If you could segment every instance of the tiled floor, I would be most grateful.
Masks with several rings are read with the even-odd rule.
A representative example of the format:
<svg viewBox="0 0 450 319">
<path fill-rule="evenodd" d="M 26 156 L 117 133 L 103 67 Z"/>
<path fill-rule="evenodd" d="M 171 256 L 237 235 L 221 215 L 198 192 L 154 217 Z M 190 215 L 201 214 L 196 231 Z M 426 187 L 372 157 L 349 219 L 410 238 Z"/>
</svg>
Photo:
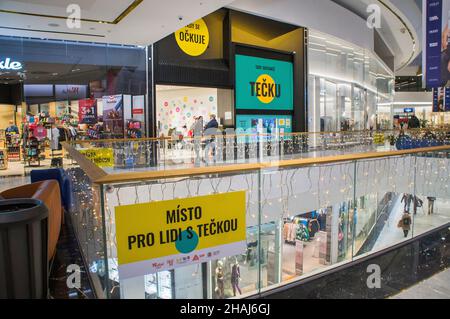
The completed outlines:
<svg viewBox="0 0 450 319">
<path fill-rule="evenodd" d="M 1 192 L 8 189 L 23 185 L 30 183 L 30 177 L 28 176 L 10 176 L 6 177 L 2 176 L 4 177 L 0 177 L 0 192 Z"/>
<path fill-rule="evenodd" d="M 71 223 L 70 217 L 66 214 L 65 223 L 62 228 L 60 238 L 58 242 L 57 251 L 52 267 L 49 280 L 50 284 L 50 294 L 53 299 L 93 299 L 94 295 L 81 254 Z M 69 288 L 67 284 L 68 276 L 72 274 L 67 272 L 68 265 L 78 265 L 80 268 L 80 279 L 81 287 Z"/>
<path fill-rule="evenodd" d="M 428 206 L 426 199 L 425 199 L 423 208 L 419 208 L 416 215 L 413 215 L 413 232 L 410 232 L 407 239 L 410 239 L 412 234 L 415 236 L 422 234 L 432 229 L 450 222 L 450 200 L 437 200 L 435 204 L 435 211 L 433 215 L 427 215 Z M 401 196 L 400 196 L 393 208 L 393 210 L 382 231 L 372 251 L 376 251 L 400 242 L 405 240 L 402 229 L 398 229 L 397 225 L 402 216 L 404 206 L 401 202 Z"/>
<path fill-rule="evenodd" d="M 408 289 L 391 298 L 393 299 L 450 299 L 450 269 L 448 269 Z"/>
</svg>

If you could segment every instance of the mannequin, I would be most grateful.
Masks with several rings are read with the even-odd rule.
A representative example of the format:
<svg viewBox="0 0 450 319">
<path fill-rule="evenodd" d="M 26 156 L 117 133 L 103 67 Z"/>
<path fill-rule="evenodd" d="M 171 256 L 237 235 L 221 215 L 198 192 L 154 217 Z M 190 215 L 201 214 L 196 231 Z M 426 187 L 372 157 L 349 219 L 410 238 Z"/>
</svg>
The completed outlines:
<svg viewBox="0 0 450 319">
<path fill-rule="evenodd" d="M 216 286 L 215 291 L 218 299 L 224 299 L 224 277 L 223 262 L 218 260 L 216 270 L 215 269 L 216 280 Z"/>
<path fill-rule="evenodd" d="M 237 258 L 235 258 L 235 262 L 232 266 L 231 273 L 231 283 L 233 291 L 233 295 L 236 296 L 236 290 L 238 291 L 240 295 L 242 294 L 241 290 L 239 286 L 240 276 L 240 269 L 239 264 L 237 260 Z"/>
<path fill-rule="evenodd" d="M 54 150 L 58 150 L 59 148 L 59 139 L 60 135 L 59 130 L 55 125 L 52 125 L 52 129 L 51 134 L 52 132 L 51 149 Z"/>
<path fill-rule="evenodd" d="M 6 129 L 6 133 L 13 134 L 19 134 L 19 130 L 17 126 L 15 125 L 13 120 L 11 120 L 9 121 L 9 125 Z"/>
</svg>

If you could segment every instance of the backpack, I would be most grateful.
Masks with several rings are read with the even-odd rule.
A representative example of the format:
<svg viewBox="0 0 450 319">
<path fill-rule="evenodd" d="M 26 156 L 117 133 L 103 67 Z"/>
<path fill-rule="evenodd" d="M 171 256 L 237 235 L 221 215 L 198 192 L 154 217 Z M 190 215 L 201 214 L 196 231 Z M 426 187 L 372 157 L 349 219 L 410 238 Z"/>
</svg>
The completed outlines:
<svg viewBox="0 0 450 319">
<path fill-rule="evenodd" d="M 405 226 L 409 226 L 411 223 L 411 221 L 409 217 L 404 217 L 403 220 L 403 225 Z"/>
</svg>

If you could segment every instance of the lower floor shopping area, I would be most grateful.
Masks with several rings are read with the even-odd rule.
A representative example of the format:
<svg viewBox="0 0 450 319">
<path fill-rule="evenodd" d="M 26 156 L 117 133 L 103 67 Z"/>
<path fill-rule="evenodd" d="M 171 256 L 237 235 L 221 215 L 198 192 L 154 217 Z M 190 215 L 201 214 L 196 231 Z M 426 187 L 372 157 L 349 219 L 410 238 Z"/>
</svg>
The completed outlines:
<svg viewBox="0 0 450 319">
<path fill-rule="evenodd" d="M 414 237 L 450 221 L 450 200 L 442 199 L 432 200 L 416 198 L 420 206 L 415 208 L 413 203 L 410 207 L 401 200 L 406 194 L 388 193 L 381 197 L 377 194 L 362 197 L 356 202 L 345 202 L 312 212 L 304 213 L 275 222 L 247 229 L 247 248 L 239 255 L 222 258 L 214 261 L 155 273 L 150 275 L 123 280 L 119 280 L 117 259 L 108 260 L 110 283 L 115 288 L 113 298 L 162 299 L 212 299 L 239 298 L 253 295 L 259 291 L 265 291 L 297 281 L 301 280 L 356 259 L 367 254 L 379 251 L 412 238 L 412 229 L 406 236 L 402 228 L 398 226 L 406 209 L 409 208 L 414 225 Z"/>
</svg>

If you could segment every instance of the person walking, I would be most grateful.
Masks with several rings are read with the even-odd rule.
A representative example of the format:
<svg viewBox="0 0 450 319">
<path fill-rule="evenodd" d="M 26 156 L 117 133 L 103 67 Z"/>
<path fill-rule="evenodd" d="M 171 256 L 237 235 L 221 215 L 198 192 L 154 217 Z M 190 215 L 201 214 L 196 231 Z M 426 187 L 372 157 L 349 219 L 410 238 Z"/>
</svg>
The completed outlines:
<svg viewBox="0 0 450 319">
<path fill-rule="evenodd" d="M 410 211 L 410 206 L 413 199 L 413 196 L 411 194 L 407 194 L 405 193 L 402 198 L 401 201 L 402 202 L 404 202 L 404 210 L 408 212 Z"/>
<path fill-rule="evenodd" d="M 432 215 L 434 212 L 434 204 L 436 200 L 436 198 L 434 197 L 427 197 L 428 201 L 428 215 Z"/>
<path fill-rule="evenodd" d="M 409 212 L 407 211 L 405 211 L 402 216 L 398 224 L 398 228 L 402 228 L 402 229 L 404 233 L 404 237 L 407 238 L 408 236 L 408 234 L 411 229 L 412 220 Z"/>
<path fill-rule="evenodd" d="M 214 114 L 210 114 L 210 121 L 205 125 L 204 130 L 204 135 L 206 138 L 205 157 L 205 161 L 209 163 L 209 159 L 210 153 L 211 151 L 214 158 L 215 158 L 216 145 L 215 144 L 215 135 L 217 134 L 217 130 L 219 126 L 219 125 Z"/>
<path fill-rule="evenodd" d="M 417 208 L 419 208 L 423 207 L 423 202 L 419 197 L 415 196 L 413 196 L 413 205 L 414 215 L 418 214 L 417 213 Z"/>
<path fill-rule="evenodd" d="M 195 121 L 191 127 L 191 129 L 193 137 L 194 145 L 195 159 L 195 163 L 199 163 L 200 161 L 201 140 L 202 136 L 203 122 L 203 117 L 201 116 L 197 116 L 199 117 L 194 117 Z"/>
</svg>

